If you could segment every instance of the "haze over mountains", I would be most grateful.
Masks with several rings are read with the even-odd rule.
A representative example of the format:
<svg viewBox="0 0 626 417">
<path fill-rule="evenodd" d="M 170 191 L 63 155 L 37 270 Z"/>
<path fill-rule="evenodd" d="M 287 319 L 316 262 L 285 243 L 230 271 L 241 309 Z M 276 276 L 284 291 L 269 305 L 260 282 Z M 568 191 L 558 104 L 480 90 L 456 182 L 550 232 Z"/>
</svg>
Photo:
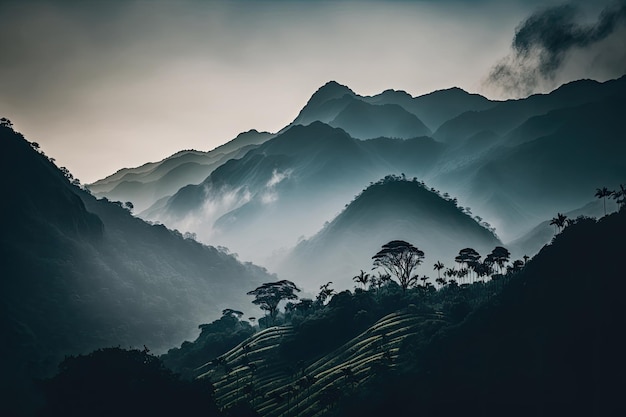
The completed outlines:
<svg viewBox="0 0 626 417">
<path fill-rule="evenodd" d="M 494 234 L 458 207 L 452 198 L 444 198 L 436 191 L 431 190 L 416 180 L 408 180 L 398 177 L 389 176 L 369 186 L 331 222 L 325 225 L 323 229 L 311 238 L 301 242 L 285 257 L 285 262 L 276 269 L 281 276 L 297 276 L 301 279 L 313 280 L 315 276 L 336 277 L 350 277 L 356 274 L 355 267 L 367 270 L 371 268 L 371 257 L 380 249 L 381 243 L 399 239 L 410 242 L 425 251 L 425 269 L 417 271 L 423 275 L 430 273 L 432 264 L 437 261 L 454 259 L 460 249 L 471 247 L 485 254 L 501 243 Z M 350 286 L 339 280 L 336 285 L 341 289 L 346 289 Z"/>
<path fill-rule="evenodd" d="M 371 257 L 386 241 L 408 240 L 425 252 L 425 262 L 415 273 L 428 276 L 437 260 L 449 266 L 460 249 L 472 248 L 485 255 L 496 246 L 509 246 L 515 257 L 535 254 L 554 234 L 547 222 L 558 212 L 571 216 L 605 214 L 593 194 L 597 187 L 616 188 L 626 178 L 625 143 L 621 130 L 626 92 L 626 77 L 602 83 L 586 80 L 565 85 L 549 94 L 497 103 L 455 88 L 412 99 L 402 92 L 387 91 L 374 97 L 361 97 L 337 83 L 328 83 L 315 93 L 293 123 L 275 134 L 249 131 L 211 152 L 182 151 L 162 161 L 120 171 L 88 187 L 102 199 L 81 188 L 66 169 L 58 167 L 3 120 L 0 130 L 2 186 L 9 198 L 3 200 L 1 214 L 7 223 L 0 242 L 6 273 L 2 282 L 2 334 L 7 336 L 2 355 L 6 372 L 1 387 L 23 405 L 31 403 L 32 378 L 48 375 L 64 354 L 84 352 L 107 345 L 148 346 L 158 352 L 197 335 L 197 326 L 218 316 L 221 310 L 251 308 L 246 293 L 262 283 L 283 279 L 295 280 L 308 296 L 330 280 L 338 291 L 353 287 L 353 276 L 371 267 Z M 380 293 L 364 285 L 352 316 L 341 320 L 364 319 L 362 330 L 396 309 L 400 289 L 392 285 Z M 410 334 L 413 330 L 401 326 L 402 320 L 415 319 L 427 327 L 432 313 L 441 327 L 469 308 L 443 297 L 439 302 L 448 318 L 442 320 L 433 303 L 426 316 L 402 315 L 391 321 Z M 441 294 L 426 277 L 422 286 L 401 293 L 416 299 L 435 292 L 439 298 L 463 286 L 437 281 Z M 496 281 L 476 288 L 472 301 L 477 306 L 500 289 Z M 311 308 L 324 310 L 324 300 L 311 301 L 290 309 L 305 314 Z M 183 364 L 187 354 L 203 350 L 187 344 L 170 360 Z M 349 296 L 344 292 L 331 303 L 340 313 Z M 339 378 L 332 356 L 321 368 Z M 369 297 L 380 297 L 377 313 L 368 313 Z M 581 219 L 577 234 L 596 226 L 592 220 Z M 520 260 L 510 265 L 509 278 L 527 265 Z M 368 358 L 360 356 L 344 363 L 360 364 Z M 261 266 L 239 261 L 230 251 Z M 611 219 L 611 225 L 621 224 L 622 214 Z M 266 333 L 273 346 L 281 341 Z M 615 210 L 615 203 L 609 201 L 608 212 Z"/>
<path fill-rule="evenodd" d="M 183 186 L 202 182 L 215 168 L 232 158 L 239 158 L 248 150 L 268 139 L 273 135 L 266 132 L 253 130 L 239 134 L 235 139 L 208 152 L 203 152 L 191 150 L 181 151 L 157 163 L 148 163 L 136 168 L 123 169 L 109 176 L 90 185 L 89 189 L 96 197 L 107 196 L 112 200 L 123 201 L 132 201 L 137 211 L 143 211 L 155 202 L 163 198 L 170 196 Z"/>
<path fill-rule="evenodd" d="M 239 137 L 230 142 L 228 152 L 217 159 L 217 149 L 211 152 L 213 163 L 205 165 L 206 178 L 197 178 L 171 195 L 173 187 L 135 183 L 131 192 L 124 192 L 125 180 L 113 176 L 89 186 L 92 190 L 122 201 L 132 201 L 135 194 L 141 201 L 141 207 L 152 206 L 139 213 L 141 217 L 196 234 L 202 242 L 226 246 L 244 258 L 274 269 L 297 243 L 318 233 L 326 222 L 332 222 L 348 203 L 371 183 L 391 174 L 413 177 L 457 199 L 460 207 L 471 207 L 471 213 L 495 228 L 497 236 L 505 243 L 520 237 L 556 213 L 577 210 L 593 200 L 593 191 L 600 186 L 615 187 L 626 178 L 626 164 L 622 157 L 626 144 L 619 135 L 626 94 L 626 77 L 601 83 L 590 80 L 581 80 L 564 85 L 550 93 L 499 102 L 453 87 L 415 98 L 402 91 L 387 90 L 379 95 L 364 97 L 335 82 L 329 82 L 316 91 L 292 123 L 274 135 L 252 133 L 255 140 L 245 141 Z M 185 160 L 178 154 L 150 167 L 154 171 L 167 171 L 171 160 Z M 188 168 L 178 163 L 181 184 Z M 382 245 L 384 239 L 372 233 L 371 238 Z M 155 197 L 146 198 L 148 189 Z M 538 243 L 527 248 L 540 248 Z"/>
</svg>

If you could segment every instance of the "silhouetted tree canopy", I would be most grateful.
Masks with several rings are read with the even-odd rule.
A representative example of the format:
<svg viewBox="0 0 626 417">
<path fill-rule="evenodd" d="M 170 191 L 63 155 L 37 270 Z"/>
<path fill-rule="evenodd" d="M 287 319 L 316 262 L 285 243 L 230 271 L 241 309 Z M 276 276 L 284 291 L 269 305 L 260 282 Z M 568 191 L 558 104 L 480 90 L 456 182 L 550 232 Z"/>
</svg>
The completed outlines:
<svg viewBox="0 0 626 417">
<path fill-rule="evenodd" d="M 262 310 L 267 311 L 270 319 L 270 323 L 273 324 L 277 315 L 279 303 L 283 300 L 294 300 L 299 297 L 294 293 L 301 291 L 293 282 L 286 280 L 282 280 L 277 282 L 265 283 L 246 294 L 255 296 L 255 298 L 252 302 L 260 307 Z"/>
<path fill-rule="evenodd" d="M 404 292 L 410 286 L 416 282 L 418 278 L 412 275 L 415 268 L 420 265 L 424 257 L 424 252 L 407 242 L 399 240 L 393 240 L 382 246 L 382 249 L 372 257 L 374 266 L 383 268 L 390 274 L 396 276 Z"/>
</svg>

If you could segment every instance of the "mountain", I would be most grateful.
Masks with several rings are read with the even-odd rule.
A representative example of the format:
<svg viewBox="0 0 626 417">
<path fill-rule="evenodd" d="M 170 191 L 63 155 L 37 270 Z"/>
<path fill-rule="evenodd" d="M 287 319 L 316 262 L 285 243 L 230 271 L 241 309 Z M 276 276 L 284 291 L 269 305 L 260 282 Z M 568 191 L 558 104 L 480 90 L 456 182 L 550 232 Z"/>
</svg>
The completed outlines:
<svg viewBox="0 0 626 417">
<path fill-rule="evenodd" d="M 105 199 L 99 200 L 70 182 L 71 174 L 64 168 L 60 169 L 21 135 L 6 126 L 0 126 L 0 182 L 3 192 L 0 214 L 5 221 L 0 240 L 3 272 L 0 281 L 0 330 L 3 336 L 1 389 L 6 394 L 2 409 L 36 402 L 30 396 L 31 378 L 50 374 L 64 355 L 80 353 L 106 346 L 148 346 L 158 353 L 196 333 L 198 324 L 212 317 L 218 317 L 223 308 L 247 305 L 246 291 L 271 278 L 264 269 L 237 261 L 234 257 L 212 247 L 205 246 L 161 225 L 152 225 L 132 216 L 126 208 Z"/>
<path fill-rule="evenodd" d="M 405 111 L 414 115 L 420 121 L 410 120 L 422 130 L 419 134 L 409 135 L 405 137 L 420 136 L 440 127 L 443 123 L 469 111 L 481 111 L 494 107 L 497 103 L 477 94 L 471 94 L 457 87 L 444 90 L 440 90 L 417 97 L 413 97 L 405 91 L 386 90 L 379 94 L 372 96 L 362 96 L 357 94 L 349 88 L 334 81 L 330 81 L 315 92 L 290 126 L 299 124 L 306 125 L 316 121 L 332 124 L 332 120 L 338 117 L 348 106 L 358 102 L 370 104 L 376 107 L 366 107 L 361 104 L 361 109 L 367 109 L 371 112 L 378 110 L 381 114 L 375 116 L 382 121 L 385 111 L 379 108 L 390 104 L 401 107 Z M 345 126 L 337 124 L 337 126 L 343 128 L 355 137 L 361 138 L 360 134 L 353 134 L 349 126 Z M 378 137 L 370 133 L 363 135 L 367 138 Z M 367 113 L 361 112 L 360 119 L 366 119 Z M 378 136 L 397 136 L 382 134 Z M 356 113 L 354 109 L 349 113 Z"/>
<path fill-rule="evenodd" d="M 324 222 L 340 211 L 348 196 L 357 194 L 365 185 L 391 172 L 403 172 L 412 176 L 421 175 L 435 164 L 442 149 L 440 145 L 426 137 L 405 140 L 382 138 L 363 141 L 352 138 L 343 129 L 333 128 L 319 121 L 306 126 L 296 125 L 248 153 L 241 159 L 229 161 L 217 169 L 201 184 L 183 188 L 165 203 L 162 210 L 154 214 L 155 218 L 175 227 L 197 229 L 199 238 L 232 248 L 248 259 L 263 263 L 275 251 L 295 244 L 299 236 L 316 233 Z"/>
<path fill-rule="evenodd" d="M 415 115 L 407 111 L 402 107 L 396 104 L 372 105 L 365 102 L 355 99 L 342 110 L 334 119 L 329 122 L 329 125 L 343 129 L 353 137 L 361 139 L 371 139 L 379 137 L 401 138 L 405 139 L 423 136 L 430 136 L 431 132 Z"/>
<path fill-rule="evenodd" d="M 200 183 L 216 168 L 232 158 L 239 158 L 251 149 L 272 137 L 271 133 L 252 130 L 240 134 L 234 139 L 208 152 L 203 152 L 192 150 L 181 151 L 159 162 L 148 163 L 136 168 L 123 169 L 105 178 L 88 185 L 88 189 L 97 197 L 105 197 L 114 201 L 131 201 L 138 213 L 145 210 L 160 199 L 171 196 L 183 186 Z"/>
<path fill-rule="evenodd" d="M 367 270 L 371 268 L 373 255 L 377 253 L 382 245 L 393 240 L 405 240 L 425 252 L 424 266 L 429 274 L 433 264 L 440 260 L 453 259 L 461 249 L 471 247 L 484 255 L 502 243 L 496 236 L 457 206 L 456 200 L 443 198 L 438 192 L 429 189 L 415 180 L 407 180 L 400 177 L 389 176 L 371 185 L 358 196 L 336 217 L 314 236 L 301 242 L 286 257 L 287 261 L 278 271 L 281 276 L 297 276 L 303 280 L 311 281 L 316 278 L 321 283 L 332 280 L 339 289 L 351 288 L 353 284 L 351 278 L 361 269 Z"/>
<path fill-rule="evenodd" d="M 626 92 L 626 76 L 602 83 L 591 80 L 584 80 L 576 81 L 566 84 L 547 94 L 538 94 L 522 99 L 504 101 L 482 111 L 468 111 L 443 123 L 434 134 L 435 139 L 445 142 L 458 143 L 471 136 L 482 131 L 491 131 L 501 135 L 508 133 L 532 117 L 544 114 L 550 111 L 599 101 L 612 96 L 619 95 L 623 96 Z"/>
<path fill-rule="evenodd" d="M 515 256 L 520 257 L 525 255 L 530 256 L 534 256 L 542 247 L 550 242 L 558 231 L 553 225 L 550 225 L 551 220 L 545 220 L 532 229 L 527 233 L 520 237 L 510 242 L 507 246 Z M 599 200 L 589 203 L 575 210 L 564 213 L 567 217 L 569 221 L 574 221 L 581 216 L 586 217 L 599 218 L 604 215 L 603 208 L 603 203 Z M 606 205 L 612 213 L 617 208 L 617 204 L 613 201 L 609 200 Z"/>
<path fill-rule="evenodd" d="M 317 233 L 325 222 L 339 214 L 346 202 L 370 183 L 389 174 L 405 174 L 408 178 L 417 177 L 434 187 L 457 197 L 460 205 L 470 207 L 492 226 L 505 241 L 511 241 L 558 213 L 574 210 L 588 202 L 597 187 L 615 188 L 626 179 L 626 166 L 620 157 L 625 145 L 619 134 L 626 95 L 626 77 L 601 83 L 587 80 L 569 83 L 548 94 L 535 95 L 522 99 L 497 102 L 453 88 L 414 98 L 402 91 L 388 90 L 376 96 L 364 97 L 335 82 L 329 82 L 317 91 L 292 123 L 254 149 L 241 148 L 236 156 L 220 163 L 204 181 L 181 188 L 170 197 L 164 196 L 139 214 L 144 218 L 197 234 L 203 242 L 227 246 L 244 257 L 272 267 L 271 259 L 285 252 L 300 240 Z M 437 129 L 432 137 L 410 137 L 421 128 Z M 403 140 L 383 137 L 365 140 L 369 133 L 411 138 Z"/>
<path fill-rule="evenodd" d="M 626 151 L 626 142 L 618 133 L 622 124 L 622 115 L 625 109 L 622 95 L 595 102 L 551 112 L 542 117 L 545 125 L 551 125 L 550 132 L 543 136 L 518 139 L 519 144 L 495 148 L 469 168 L 447 178 L 451 182 L 463 183 L 465 194 L 461 193 L 472 207 L 480 210 L 486 218 L 495 219 L 496 227 L 510 236 L 518 235 L 528 228 L 537 224 L 540 220 L 553 217 L 557 211 L 564 212 L 573 210 L 587 203 L 597 188 L 604 186 L 614 188 L 626 178 L 626 162 L 619 156 Z M 528 220 L 522 217 L 516 222 L 501 222 L 502 214 L 510 211 L 511 205 L 526 216 Z M 508 202 L 505 206 L 492 202 L 495 197 Z"/>
<path fill-rule="evenodd" d="M 408 111 L 401 105 L 394 103 L 375 103 L 371 100 L 357 95 L 347 87 L 332 81 L 316 91 L 290 126 L 305 125 L 318 121 L 343 129 L 353 137 L 361 139 L 368 139 L 384 137 L 409 138 L 423 136 L 428 136 L 432 133 L 419 119 L 416 115 Z"/>
<path fill-rule="evenodd" d="M 330 81 L 316 91 L 305 105 L 291 125 L 307 125 L 315 121 L 319 121 L 327 123 L 334 119 L 340 111 L 344 109 L 352 100 L 356 95 L 351 89 L 334 81 Z"/>
<path fill-rule="evenodd" d="M 377 95 L 369 97 L 364 97 L 363 100 L 373 104 L 396 104 L 401 106 L 408 111 L 416 115 L 432 131 L 436 131 L 443 123 L 469 111 L 482 111 L 494 107 L 497 103 L 477 94 L 471 94 L 457 87 L 447 89 L 439 90 L 421 96 L 413 97 L 404 91 L 391 90 L 387 90 Z"/>
</svg>

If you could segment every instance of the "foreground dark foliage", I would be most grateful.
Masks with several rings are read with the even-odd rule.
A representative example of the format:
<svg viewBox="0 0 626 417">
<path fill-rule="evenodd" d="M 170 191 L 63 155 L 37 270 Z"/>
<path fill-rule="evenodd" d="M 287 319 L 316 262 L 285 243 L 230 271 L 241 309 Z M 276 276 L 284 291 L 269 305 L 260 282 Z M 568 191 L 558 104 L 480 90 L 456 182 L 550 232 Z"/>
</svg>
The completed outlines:
<svg viewBox="0 0 626 417">
<path fill-rule="evenodd" d="M 419 414 L 433 416 L 497 416 L 551 416 L 562 415 L 601 416 L 626 415 L 626 406 L 621 399 L 626 382 L 626 341 L 622 334 L 626 324 L 626 311 L 623 307 L 623 295 L 626 289 L 622 268 L 618 261 L 625 248 L 619 236 L 626 228 L 626 211 L 606 217 L 598 222 L 588 219 L 566 229 L 506 286 L 501 294 L 472 313 L 460 324 L 443 330 L 429 343 L 417 353 L 414 367 L 409 371 L 377 382 L 344 403 L 336 414 L 344 416 L 354 416 L 392 414 L 398 417 Z"/>
<path fill-rule="evenodd" d="M 206 416 L 217 416 L 219 413 L 213 398 L 213 386 L 207 381 L 184 381 L 163 366 L 158 358 L 144 351 L 108 348 L 99 350 L 84 356 L 66 358 L 59 366 L 59 373 L 54 377 L 40 383 L 46 398 L 46 405 L 39 415 L 44 416 L 170 416 L 197 413 Z"/>
</svg>

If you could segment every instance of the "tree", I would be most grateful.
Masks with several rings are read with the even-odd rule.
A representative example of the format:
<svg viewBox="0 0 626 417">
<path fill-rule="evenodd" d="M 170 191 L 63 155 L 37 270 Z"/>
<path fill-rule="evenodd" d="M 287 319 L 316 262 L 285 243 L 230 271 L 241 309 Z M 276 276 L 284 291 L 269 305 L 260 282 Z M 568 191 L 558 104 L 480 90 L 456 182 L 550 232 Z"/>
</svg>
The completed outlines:
<svg viewBox="0 0 626 417">
<path fill-rule="evenodd" d="M 357 275 L 353 277 L 353 281 L 360 283 L 363 287 L 363 289 L 365 289 L 368 282 L 369 282 L 370 276 L 370 275 L 366 273 L 362 270 L 360 270 L 360 274 Z"/>
<path fill-rule="evenodd" d="M 505 248 L 500 246 L 496 246 L 493 250 L 490 255 L 494 263 L 498 265 L 501 274 L 504 266 L 509 260 L 510 256 L 510 252 Z"/>
<path fill-rule="evenodd" d="M 626 187 L 622 184 L 620 184 L 620 189 L 615 191 L 614 191 L 612 196 L 616 201 L 620 210 L 623 208 L 626 203 Z"/>
<path fill-rule="evenodd" d="M 555 235 L 557 232 L 557 227 L 559 231 L 566 226 L 567 216 L 561 213 L 557 213 L 557 217 L 553 218 L 550 223 L 550 225 L 555 225 Z"/>
<path fill-rule="evenodd" d="M 459 255 L 454 260 L 460 264 L 466 263 L 467 268 L 473 269 L 478 262 L 481 256 L 477 251 L 472 248 L 464 248 L 459 251 Z"/>
<path fill-rule="evenodd" d="M 268 312 L 270 321 L 273 325 L 278 311 L 278 305 L 283 300 L 294 300 L 299 298 L 295 293 L 301 291 L 293 282 L 286 280 L 281 280 L 281 281 L 269 283 L 265 283 L 246 294 L 256 296 L 252 303 L 259 306 L 263 310 Z"/>
<path fill-rule="evenodd" d="M 244 313 L 240 311 L 228 308 L 222 311 L 222 316 L 227 316 L 234 317 L 238 319 L 242 317 Z"/>
<path fill-rule="evenodd" d="M 382 249 L 372 257 L 374 266 L 382 268 L 390 274 L 395 276 L 398 280 L 404 293 L 406 289 L 417 281 L 418 277 L 412 275 L 414 269 L 421 264 L 424 257 L 424 252 L 415 247 L 411 244 L 407 242 L 399 240 L 393 240 L 382 246 Z"/>
<path fill-rule="evenodd" d="M 326 302 L 325 301 L 335 293 L 334 289 L 330 288 L 330 284 L 332 284 L 332 281 L 330 281 L 325 284 L 321 286 L 320 287 L 320 293 L 318 294 L 316 298 L 318 302 L 322 305 Z"/>
<path fill-rule="evenodd" d="M 608 190 L 606 186 L 601 189 L 599 187 L 596 191 L 595 196 L 603 199 L 604 213 L 605 217 L 606 215 L 606 197 L 610 197 L 614 192 L 615 191 Z"/>
<path fill-rule="evenodd" d="M 5 127 L 11 129 L 13 129 L 13 123 L 7 118 L 4 117 L 0 118 L 0 126 Z"/>
<path fill-rule="evenodd" d="M 443 263 L 439 261 L 437 261 L 434 265 L 434 270 L 437 270 L 438 274 L 438 279 L 440 279 L 440 271 L 445 267 Z"/>
</svg>

